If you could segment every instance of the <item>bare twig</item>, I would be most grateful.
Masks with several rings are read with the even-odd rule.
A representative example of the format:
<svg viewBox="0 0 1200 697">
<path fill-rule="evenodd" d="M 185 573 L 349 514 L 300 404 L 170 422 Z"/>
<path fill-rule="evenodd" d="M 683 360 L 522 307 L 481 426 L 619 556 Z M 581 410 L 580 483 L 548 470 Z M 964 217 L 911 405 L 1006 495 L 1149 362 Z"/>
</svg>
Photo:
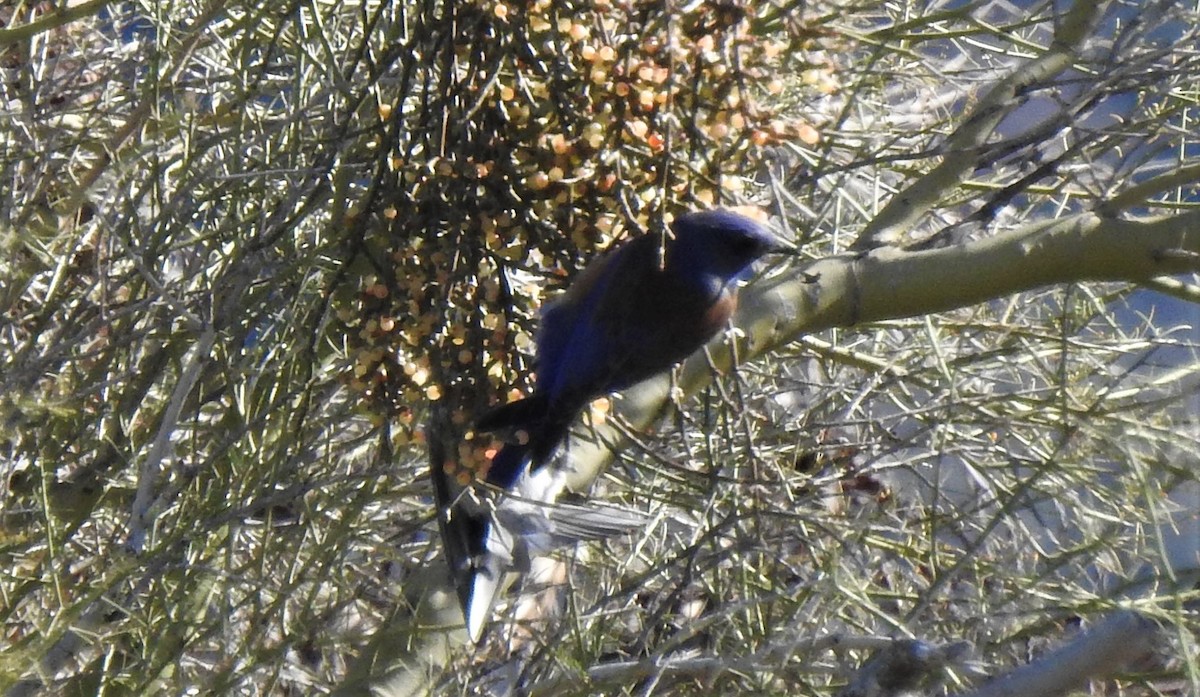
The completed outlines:
<svg viewBox="0 0 1200 697">
<path fill-rule="evenodd" d="M 157 434 L 140 467 L 137 483 L 137 491 L 132 505 L 126 545 L 135 552 L 140 551 L 145 541 L 146 528 L 152 521 L 152 508 L 156 497 L 159 473 L 171 442 L 171 437 L 176 431 L 185 402 L 191 393 L 205 366 L 211 359 L 211 353 L 217 334 L 211 323 L 207 323 L 185 358 L 169 402 L 163 413 Z"/>
</svg>

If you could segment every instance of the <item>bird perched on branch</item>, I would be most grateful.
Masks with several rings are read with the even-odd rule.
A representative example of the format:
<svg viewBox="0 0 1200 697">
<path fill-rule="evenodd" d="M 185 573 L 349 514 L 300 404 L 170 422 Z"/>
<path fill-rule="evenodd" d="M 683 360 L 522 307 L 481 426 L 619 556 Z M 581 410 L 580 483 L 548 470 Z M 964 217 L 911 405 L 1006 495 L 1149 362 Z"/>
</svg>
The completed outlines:
<svg viewBox="0 0 1200 697">
<path fill-rule="evenodd" d="M 683 215 L 672 224 L 673 240 L 645 234 L 617 248 L 586 268 L 564 293 L 543 309 L 537 340 L 536 385 L 532 396 L 493 409 L 475 422 L 476 431 L 515 429 L 522 431 L 521 443 L 508 444 L 496 457 L 488 472 L 487 481 L 503 488 L 512 487 L 527 465 L 537 471 L 566 436 L 569 425 L 593 399 L 628 387 L 664 371 L 696 351 L 726 326 L 736 307 L 737 282 L 747 275 L 753 262 L 768 253 L 791 251 L 755 221 L 737 213 L 719 209 Z"/>
<path fill-rule="evenodd" d="M 493 502 L 490 515 L 466 514 L 457 543 L 462 553 L 455 572 L 470 634 L 477 641 L 488 618 L 504 570 L 521 567 L 528 557 L 574 540 L 606 537 L 644 522 L 641 515 L 576 507 L 546 506 L 542 515 L 531 504 L 553 501 L 563 486 L 558 467 L 548 467 L 566 439 L 572 422 L 590 401 L 662 373 L 700 348 L 727 325 L 736 307 L 737 283 L 747 276 L 754 262 L 768 253 L 793 253 L 755 220 L 725 209 L 688 213 L 673 221 L 671 236 L 643 235 L 616 248 L 589 265 L 563 294 L 543 308 L 536 343 L 536 385 L 530 397 L 500 406 L 477 419 L 474 430 L 507 433 L 508 441 L 494 457 L 486 473 L 486 483 L 511 494 L 515 502 Z"/>
</svg>

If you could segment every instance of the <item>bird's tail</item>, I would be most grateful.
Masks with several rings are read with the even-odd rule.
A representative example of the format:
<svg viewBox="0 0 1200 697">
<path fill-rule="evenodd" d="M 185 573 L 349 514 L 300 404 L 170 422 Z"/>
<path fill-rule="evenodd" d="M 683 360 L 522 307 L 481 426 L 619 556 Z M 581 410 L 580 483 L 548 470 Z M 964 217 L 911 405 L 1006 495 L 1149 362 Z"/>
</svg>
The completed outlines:
<svg viewBox="0 0 1200 697">
<path fill-rule="evenodd" d="M 584 540 L 607 538 L 646 524 L 646 515 L 609 507 L 554 504 L 566 481 L 562 467 L 548 466 L 567 437 L 571 418 L 576 415 L 569 409 L 560 410 L 540 394 L 500 406 L 484 415 L 473 424 L 476 431 L 497 431 L 506 442 L 493 457 L 486 478 L 486 485 L 475 484 L 465 488 L 453 487 L 439 465 L 452 450 L 453 444 L 430 437 L 432 472 L 439 509 L 439 519 L 451 569 L 471 641 L 479 642 L 508 572 L 526 572 L 532 557 Z"/>
<path fill-rule="evenodd" d="M 488 432 L 495 431 L 518 429 L 545 420 L 550 410 L 550 403 L 548 398 L 542 394 L 536 393 L 529 397 L 506 403 L 488 411 L 476 420 L 475 425 L 476 430 Z"/>
<path fill-rule="evenodd" d="M 489 492 L 476 491 L 474 522 L 482 525 L 482 537 L 471 567 L 462 577 L 460 592 L 469 635 L 474 642 L 479 642 L 508 572 L 528 572 L 532 558 L 582 541 L 607 539 L 646 525 L 650 518 L 643 513 L 604 505 L 578 505 L 553 503 L 563 486 L 562 473 L 547 468 L 522 478 L 517 491 L 492 496 Z"/>
<path fill-rule="evenodd" d="M 503 489 L 513 488 L 527 467 L 532 472 L 538 470 L 549 461 L 555 450 L 566 440 L 574 413 L 556 414 L 545 395 L 536 394 L 531 397 L 507 403 L 484 414 L 474 424 L 475 430 L 486 432 L 496 431 L 505 433 L 505 439 L 509 441 L 494 457 L 487 474 L 487 482 Z"/>
</svg>

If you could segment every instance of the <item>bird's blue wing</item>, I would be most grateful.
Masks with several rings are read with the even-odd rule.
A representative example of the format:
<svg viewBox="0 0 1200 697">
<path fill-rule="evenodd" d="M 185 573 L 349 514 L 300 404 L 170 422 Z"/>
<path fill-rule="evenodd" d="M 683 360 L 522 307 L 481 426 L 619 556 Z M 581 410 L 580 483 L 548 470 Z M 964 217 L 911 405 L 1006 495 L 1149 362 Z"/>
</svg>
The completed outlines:
<svg viewBox="0 0 1200 697">
<path fill-rule="evenodd" d="M 587 267 L 567 292 L 543 309 L 537 343 L 537 389 L 547 394 L 551 402 L 582 389 L 586 390 L 602 379 L 611 364 L 607 330 L 597 322 L 602 304 L 616 276 L 620 276 L 636 248 L 632 241 Z"/>
</svg>

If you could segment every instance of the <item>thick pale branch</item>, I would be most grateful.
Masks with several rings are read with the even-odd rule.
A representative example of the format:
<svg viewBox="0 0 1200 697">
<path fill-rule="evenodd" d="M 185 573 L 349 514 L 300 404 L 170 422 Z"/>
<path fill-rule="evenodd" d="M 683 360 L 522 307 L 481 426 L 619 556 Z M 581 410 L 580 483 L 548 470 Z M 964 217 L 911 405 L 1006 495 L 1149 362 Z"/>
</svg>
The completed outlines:
<svg viewBox="0 0 1200 697">
<path fill-rule="evenodd" d="M 947 192 L 956 188 L 978 167 L 978 156 L 974 154 L 986 142 L 1002 119 L 1019 105 L 1018 95 L 1032 86 L 1045 81 L 1067 69 L 1075 61 L 1078 50 L 1104 12 L 1107 2 L 1090 2 L 1081 0 L 1073 5 L 1058 25 L 1052 44 L 1046 52 L 1034 60 L 1016 68 L 982 97 L 972 112 L 947 140 L 943 147 L 944 158 L 938 165 L 894 196 L 863 230 L 852 248 L 862 250 L 892 243 L 940 201 L 944 200 Z"/>
<path fill-rule="evenodd" d="M 820 260 L 800 274 L 786 275 L 745 288 L 735 322 L 741 336 L 733 345 L 738 361 L 750 360 L 806 334 L 834 328 L 945 311 L 1049 285 L 1085 281 L 1119 281 L 1144 282 L 1167 275 L 1195 271 L 1200 265 L 1200 211 L 1148 221 L 1126 221 L 1085 214 L 1032 225 L 1009 233 L 948 248 L 910 252 L 886 246 L 858 255 L 841 255 Z M 624 441 L 616 429 L 603 427 L 593 430 L 594 438 L 577 438 L 571 454 L 578 470 L 571 486 L 585 487 Z M 637 429 L 651 424 L 666 406 L 670 383 L 665 377 L 631 388 L 618 403 L 616 412 Z M 723 371 L 735 362 L 729 341 L 719 340 L 710 345 L 708 358 L 697 356 L 684 365 L 677 382 L 686 395 L 695 393 L 711 379 L 710 363 Z"/>
<path fill-rule="evenodd" d="M 892 248 L 880 249 L 858 256 L 839 256 L 821 260 L 805 271 L 816 280 L 815 284 L 793 276 L 748 289 L 739 323 L 748 334 L 754 356 L 777 345 L 779 334 L 790 338 L 801 332 L 938 312 L 1052 284 L 1085 281 L 1145 281 L 1159 276 L 1197 271 L 1200 248 L 1200 212 L 1141 222 L 1106 219 L 1089 213 L 1036 224 L 1005 234 L 949 248 L 912 252 Z M 765 333 L 762 324 L 773 319 L 774 331 Z"/>
<path fill-rule="evenodd" d="M 211 326 L 207 326 L 187 356 L 154 440 L 141 465 L 138 476 L 137 491 L 131 512 L 127 543 L 131 549 L 140 551 L 152 516 L 152 505 L 155 499 L 161 466 L 168 453 L 172 434 L 178 433 L 179 421 L 186 398 L 190 395 L 204 367 L 211 358 L 211 351 L 217 337 L 216 330 Z"/>
<path fill-rule="evenodd" d="M 1200 181 L 1200 162 L 1181 166 L 1126 189 L 1104 204 L 1103 210 L 1115 214 L 1135 206 L 1146 205 L 1150 203 L 1149 198 L 1184 186 L 1195 185 Z"/>
<path fill-rule="evenodd" d="M 1145 288 L 1189 302 L 1200 304 L 1200 286 L 1183 282 L 1178 279 L 1167 277 L 1146 280 L 1142 284 Z"/>
<path fill-rule="evenodd" d="M 1019 695 L 1041 695 L 1048 696 L 1068 694 L 1090 680 L 1105 677 L 1152 653 L 1159 628 L 1147 618 L 1132 611 L 1125 610 L 1117 613 L 1075 641 L 1033 663 L 1012 672 L 970 693 L 968 697 L 1015 697 Z"/>
</svg>

